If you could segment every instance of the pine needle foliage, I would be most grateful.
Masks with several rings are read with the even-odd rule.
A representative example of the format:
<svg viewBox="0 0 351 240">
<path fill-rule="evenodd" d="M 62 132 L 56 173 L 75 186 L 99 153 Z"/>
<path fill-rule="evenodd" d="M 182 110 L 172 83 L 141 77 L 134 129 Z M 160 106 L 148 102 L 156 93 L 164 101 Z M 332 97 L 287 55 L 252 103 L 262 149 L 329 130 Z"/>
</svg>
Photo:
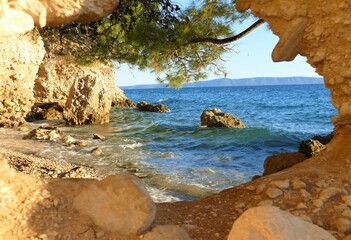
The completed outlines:
<svg viewBox="0 0 351 240">
<path fill-rule="evenodd" d="M 73 55 L 81 64 L 97 61 L 115 61 L 119 63 L 127 63 L 142 70 L 149 69 L 162 76 L 158 80 L 166 83 L 173 87 L 180 87 L 182 83 L 196 81 L 205 78 L 207 72 L 225 73 L 222 56 L 233 48 L 232 41 L 222 42 L 217 40 L 229 38 L 236 34 L 233 28 L 233 23 L 240 23 L 249 18 L 249 13 L 238 13 L 235 9 L 235 0 L 209 0 L 193 1 L 189 7 L 183 8 L 169 0 L 120 0 L 120 5 L 113 13 L 99 21 L 86 24 L 75 23 L 68 25 L 56 27 L 48 27 L 40 30 L 47 50 L 50 54 L 65 55 Z"/>
</svg>

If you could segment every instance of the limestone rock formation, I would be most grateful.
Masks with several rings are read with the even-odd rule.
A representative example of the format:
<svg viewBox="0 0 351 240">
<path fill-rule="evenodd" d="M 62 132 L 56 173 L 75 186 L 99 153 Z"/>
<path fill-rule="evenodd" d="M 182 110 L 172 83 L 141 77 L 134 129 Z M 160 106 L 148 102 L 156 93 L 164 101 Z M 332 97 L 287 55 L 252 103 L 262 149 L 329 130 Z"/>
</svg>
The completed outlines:
<svg viewBox="0 0 351 240">
<path fill-rule="evenodd" d="M 237 128 L 246 128 L 245 124 L 239 119 L 230 114 L 225 112 L 221 112 L 221 110 L 219 109 L 213 109 L 211 110 L 204 110 L 200 117 L 201 122 L 201 126 L 205 126 L 211 128 L 216 127 Z"/>
<path fill-rule="evenodd" d="M 141 110 L 141 111 L 158 112 L 170 112 L 170 111 L 166 106 L 162 104 L 158 104 L 158 105 L 148 103 L 144 101 L 143 101 L 141 102 L 140 102 L 136 105 L 137 109 Z"/>
<path fill-rule="evenodd" d="M 74 84 L 71 88 L 65 108 L 64 115 L 64 119 L 68 125 L 96 124 L 101 124 L 105 123 L 109 121 L 109 114 L 111 106 L 111 99 L 106 91 L 107 87 L 103 81 L 95 75 L 89 75 L 77 79 Z"/>
<path fill-rule="evenodd" d="M 16 126 L 26 121 L 24 119 L 26 115 L 30 110 L 34 102 L 33 93 L 34 81 L 40 64 L 45 54 L 44 46 L 40 36 L 35 32 L 34 32 L 23 35 L 19 35 L 15 37 L 0 38 L 0 110 L 0 127 Z"/>
<path fill-rule="evenodd" d="M 273 61 L 289 61 L 294 59 L 297 54 L 307 57 L 307 62 L 316 69 L 317 73 L 324 77 L 325 86 L 330 89 L 331 93 L 332 103 L 338 111 L 338 116 L 332 119 L 335 126 L 347 125 L 351 125 L 351 88 L 349 84 L 351 77 L 351 38 L 349 33 L 351 30 L 351 21 L 349 17 L 349 13 L 351 9 L 351 4 L 349 1 L 339 0 L 333 2 L 314 0 L 309 1 L 299 0 L 272 0 L 268 1 L 256 0 L 238 0 L 236 6 L 239 11 L 245 10 L 249 8 L 252 13 L 258 17 L 268 22 L 273 33 L 279 37 L 279 41 L 272 54 Z"/>
<path fill-rule="evenodd" d="M 228 238 L 228 240 L 245 240 L 252 239 L 271 240 L 278 239 L 282 240 L 303 239 L 313 239 L 336 240 L 330 233 L 319 227 L 303 220 L 287 212 L 283 211 L 276 207 L 268 206 L 262 206 L 253 208 L 252 208 L 243 213 L 234 223 Z"/>
<path fill-rule="evenodd" d="M 50 104 L 56 103 L 61 106 L 67 106 L 67 102 L 69 97 L 70 92 L 79 79 L 84 79 L 85 83 L 89 78 L 92 82 L 86 84 L 98 84 L 93 86 L 95 86 L 101 89 L 100 99 L 91 100 L 93 104 L 86 105 L 96 116 L 100 114 L 105 116 L 95 117 L 95 119 L 102 119 L 101 123 L 108 121 L 109 110 L 113 101 L 127 102 L 128 98 L 124 94 L 115 84 L 115 66 L 110 63 L 95 62 L 88 65 L 80 65 L 70 56 L 49 56 L 51 57 L 46 57 L 40 66 L 37 77 L 35 81 L 34 94 L 37 105 Z M 81 104 L 81 107 L 85 107 L 76 99 L 75 98 L 76 104 Z M 99 121 L 94 121 L 91 123 L 99 123 Z M 85 98 L 80 98 L 80 100 L 85 101 Z M 86 77 L 90 75 L 96 77 Z M 79 113 L 78 109 L 75 113 Z M 70 123 L 74 125 L 74 121 Z M 80 111 L 84 111 L 82 108 Z M 76 118 L 80 118 L 77 115 Z M 85 122 L 89 123 L 90 121 Z"/>
<path fill-rule="evenodd" d="M 287 168 L 294 166 L 294 165 L 303 161 L 307 158 L 306 157 L 305 155 L 299 152 L 286 152 L 288 153 L 284 153 L 271 156 L 267 157 L 264 162 L 264 170 L 263 175 L 267 175 L 278 172 Z"/>
<path fill-rule="evenodd" d="M 25 118 L 27 122 L 31 122 L 40 120 L 49 119 L 47 120 L 59 119 L 63 119 L 63 113 L 64 107 L 62 106 L 57 102 L 50 102 L 48 103 L 36 103 L 32 106 L 31 110 L 32 111 L 27 114 Z"/>
<path fill-rule="evenodd" d="M 77 1 L 73 0 L 67 0 L 63 1 L 57 0 L 4 0 L 0 2 L 0 37 L 6 37 L 15 34 L 24 33 L 33 29 L 34 25 L 41 27 L 48 26 L 60 25 L 72 22 L 74 21 L 83 23 L 97 20 L 111 13 L 119 4 L 119 0 L 106 0 L 102 1 L 86 0 L 81 0 Z"/>
</svg>

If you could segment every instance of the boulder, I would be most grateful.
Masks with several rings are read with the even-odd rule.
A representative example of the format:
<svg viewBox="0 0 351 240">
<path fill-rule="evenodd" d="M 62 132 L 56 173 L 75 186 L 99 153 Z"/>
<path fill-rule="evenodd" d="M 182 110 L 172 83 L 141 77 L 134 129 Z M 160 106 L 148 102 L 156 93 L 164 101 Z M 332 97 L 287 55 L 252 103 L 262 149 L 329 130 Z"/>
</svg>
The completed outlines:
<svg viewBox="0 0 351 240">
<path fill-rule="evenodd" d="M 65 135 L 56 127 L 40 127 L 36 129 L 34 129 L 24 136 L 23 137 L 24 140 L 30 139 L 34 140 L 51 141 L 59 141 Z"/>
<path fill-rule="evenodd" d="M 227 240 L 249 240 L 253 239 L 260 240 L 273 240 L 277 239 L 282 240 L 309 239 L 314 239 L 335 240 L 335 238 L 327 231 L 315 225 L 305 221 L 291 214 L 276 207 L 268 206 L 262 206 L 258 207 L 252 208 L 243 213 L 234 223 Z"/>
<path fill-rule="evenodd" d="M 211 110 L 204 110 L 200 118 L 201 122 L 201 126 L 203 126 L 211 128 L 217 127 L 234 128 L 246 128 L 245 124 L 239 119 L 230 114 L 225 112 L 221 112 L 221 110 L 219 109 L 213 109 Z"/>
<path fill-rule="evenodd" d="M 303 153 L 307 158 L 309 158 L 316 155 L 321 151 L 325 149 L 326 149 L 326 144 L 328 144 L 331 140 L 333 136 L 333 133 L 330 134 L 326 136 L 318 136 L 320 135 L 315 136 L 311 139 L 304 141 L 300 142 L 299 147 L 299 152 Z"/>
<path fill-rule="evenodd" d="M 136 108 L 136 104 L 131 100 L 126 97 L 124 93 L 120 88 L 116 88 L 115 92 L 112 95 L 112 107 L 121 108 Z"/>
<path fill-rule="evenodd" d="M 109 114 L 111 106 L 111 99 L 107 92 L 107 87 L 102 79 L 101 79 L 95 75 L 88 75 L 84 77 L 77 79 L 74 84 L 71 88 L 65 108 L 64 115 L 64 119 L 68 125 L 96 124 L 101 124 L 109 122 Z"/>
<path fill-rule="evenodd" d="M 178 226 L 170 225 L 161 225 L 153 228 L 153 229 L 143 236 L 142 240 L 164 240 L 168 239 L 177 240 L 191 240 L 191 239 L 188 234 L 185 230 Z"/>
<path fill-rule="evenodd" d="M 144 101 L 140 102 L 136 105 L 137 109 L 142 111 L 157 112 L 170 112 L 170 111 L 165 105 L 161 104 L 156 105 L 148 103 Z"/>
<path fill-rule="evenodd" d="M 19 35 L 15 37 L 0 38 L 0 121 L 0 127 L 8 127 L 17 126 L 25 122 L 26 114 L 30 111 L 34 101 L 33 93 L 34 81 L 40 64 L 45 54 L 44 45 L 41 38 L 36 31 L 23 35 Z"/>
<path fill-rule="evenodd" d="M 267 157 L 264 162 L 264 170 L 263 175 L 267 175 L 275 173 L 281 171 L 305 160 L 306 159 L 305 155 L 299 152 L 286 152 L 288 153 L 284 153 L 271 156 Z"/>
</svg>

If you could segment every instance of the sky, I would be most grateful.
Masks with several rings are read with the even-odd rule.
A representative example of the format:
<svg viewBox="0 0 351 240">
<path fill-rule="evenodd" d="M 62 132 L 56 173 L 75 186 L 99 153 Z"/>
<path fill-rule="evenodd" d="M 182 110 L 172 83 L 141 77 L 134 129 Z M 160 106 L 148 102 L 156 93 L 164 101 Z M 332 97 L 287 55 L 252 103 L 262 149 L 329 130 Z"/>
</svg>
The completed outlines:
<svg viewBox="0 0 351 240">
<path fill-rule="evenodd" d="M 264 24 L 242 39 L 236 42 L 234 49 L 237 52 L 231 52 L 224 57 L 226 60 L 225 65 L 227 73 L 227 77 L 232 79 L 258 77 L 286 77 L 295 76 L 320 77 L 311 66 L 306 61 L 306 57 L 298 56 L 291 62 L 286 62 L 274 63 L 271 58 L 271 54 L 274 47 L 278 41 L 278 37 L 273 34 L 268 28 L 266 24 Z M 156 75 L 146 71 L 141 72 L 136 69 L 130 69 L 126 64 L 119 66 L 117 69 L 116 82 L 118 86 L 127 86 L 143 84 L 153 84 L 157 83 L 156 79 Z M 211 80 L 217 78 L 223 78 L 224 76 L 218 76 L 208 72 L 208 78 L 203 80 Z M 243 26 L 238 26 L 237 34 Z"/>
</svg>

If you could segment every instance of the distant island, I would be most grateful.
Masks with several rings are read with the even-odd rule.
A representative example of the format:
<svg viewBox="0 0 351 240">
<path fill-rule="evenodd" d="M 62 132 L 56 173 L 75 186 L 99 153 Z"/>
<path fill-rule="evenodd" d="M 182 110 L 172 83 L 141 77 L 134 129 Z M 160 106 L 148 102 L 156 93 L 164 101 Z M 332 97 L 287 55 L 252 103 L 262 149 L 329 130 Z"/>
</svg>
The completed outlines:
<svg viewBox="0 0 351 240">
<path fill-rule="evenodd" d="M 183 84 L 182 88 L 206 87 L 221 87 L 244 86 L 254 86 L 277 85 L 291 85 L 314 84 L 323 84 L 323 78 L 313 77 L 256 77 L 252 78 L 247 78 L 235 79 L 221 78 L 212 80 L 195 82 L 191 83 L 187 83 Z M 147 84 L 143 85 L 139 85 L 120 87 L 123 89 L 143 89 L 164 88 L 168 86 L 165 84 Z"/>
</svg>

